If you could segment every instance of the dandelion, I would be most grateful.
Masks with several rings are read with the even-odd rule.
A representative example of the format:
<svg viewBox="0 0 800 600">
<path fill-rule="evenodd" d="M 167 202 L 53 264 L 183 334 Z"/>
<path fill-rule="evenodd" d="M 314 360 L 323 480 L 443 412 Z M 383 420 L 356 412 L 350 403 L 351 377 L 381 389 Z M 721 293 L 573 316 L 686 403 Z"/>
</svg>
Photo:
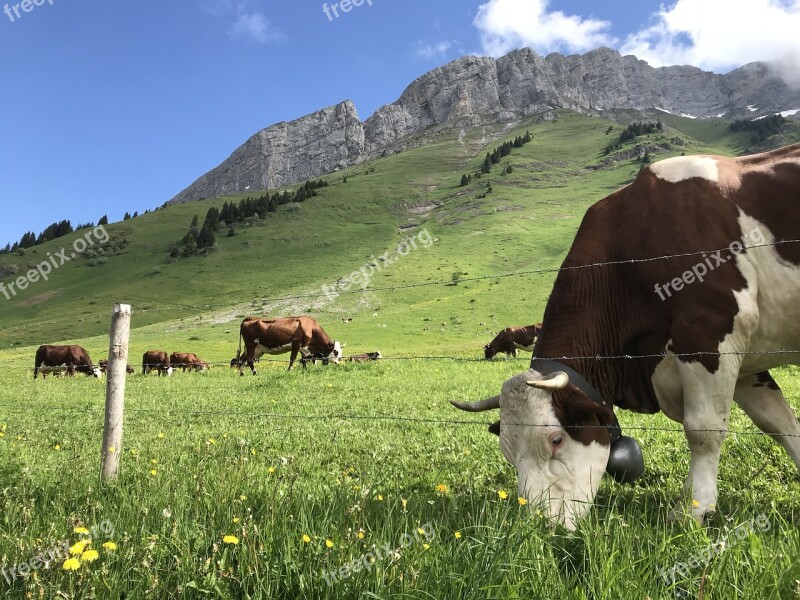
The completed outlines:
<svg viewBox="0 0 800 600">
<path fill-rule="evenodd" d="M 526 498 L 522 497 L 518 497 L 518 499 L 517 499 L 520 506 L 524 506 L 527 505 L 528 502 Z"/>
<path fill-rule="evenodd" d="M 379 494 L 377 496 L 377 500 L 378 502 L 382 502 L 383 500 L 383 496 Z"/>
<path fill-rule="evenodd" d="M 426 551 L 427 550 L 430 548 L 430 544 L 426 543 L 423 543 L 423 547 Z"/>
<path fill-rule="evenodd" d="M 302 537 L 302 541 L 305 543 L 310 543 L 311 541 L 311 537 L 306 534 L 305 533 Z"/>
<path fill-rule="evenodd" d="M 163 439 L 165 436 L 166 435 L 162 432 L 159 432 L 158 434 L 158 438 Z"/>
<path fill-rule="evenodd" d="M 401 501 L 404 512 L 405 511 L 407 504 L 407 499 L 403 498 L 401 498 Z"/>
<path fill-rule="evenodd" d="M 417 529 L 417 532 L 422 535 L 426 534 L 425 530 L 421 527 Z"/>
<path fill-rule="evenodd" d="M 158 462 L 159 461 L 155 458 L 154 458 L 152 459 L 151 460 L 151 464 L 156 465 Z"/>
<path fill-rule="evenodd" d="M 151 476 L 156 476 L 157 474 L 157 470 L 155 469 L 151 469 L 149 472 Z"/>
<path fill-rule="evenodd" d="M 359 530 L 359 531 L 357 534 L 358 539 L 363 540 L 365 536 L 365 534 L 363 530 Z"/>
<path fill-rule="evenodd" d="M 447 485 L 443 484 L 438 484 L 436 487 L 436 491 L 439 493 L 445 494 L 449 491 Z"/>
<path fill-rule="evenodd" d="M 247 500 L 247 496 L 243 494 L 241 495 L 240 496 L 240 500 L 243 502 Z"/>
<path fill-rule="evenodd" d="M 696 508 L 700 506 L 700 502 L 694 499 L 692 501 L 692 506 Z"/>
<path fill-rule="evenodd" d="M 76 570 L 80 568 L 81 562 L 76 558 L 73 557 L 66 559 L 62 566 L 62 570 Z"/>
<path fill-rule="evenodd" d="M 462 537 L 462 535 L 460 531 L 456 531 L 454 534 L 455 539 L 461 539 Z"/>
<path fill-rule="evenodd" d="M 238 517 L 233 517 L 233 523 L 236 524 L 240 522 L 240 518 Z"/>
<path fill-rule="evenodd" d="M 275 468 L 273 466 L 269 466 L 267 470 L 269 474 L 271 474 L 275 472 Z"/>
<path fill-rule="evenodd" d="M 330 539 L 326 539 L 325 545 L 329 548 L 333 548 L 334 546 L 334 542 Z"/>
<path fill-rule="evenodd" d="M 5 437 L 5 433 L 1 431 L 0 432 L 0 438 Z"/>
<path fill-rule="evenodd" d="M 117 545 L 114 541 L 108 541 L 104 543 L 103 542 L 102 547 L 107 550 L 112 551 L 113 551 L 117 549 Z"/>
<path fill-rule="evenodd" d="M 79 555 L 83 553 L 87 545 L 91 543 L 91 539 L 85 539 L 75 543 L 74 545 L 70 547 L 69 552 L 72 555 Z"/>
<path fill-rule="evenodd" d="M 214 438 L 210 438 L 207 440 L 207 444 L 212 445 L 216 445 L 217 442 L 216 441 Z"/>
<path fill-rule="evenodd" d="M 233 535 L 225 535 L 223 538 L 223 542 L 227 544 L 231 544 L 235 545 L 239 543 L 239 538 Z"/>
<path fill-rule="evenodd" d="M 60 444 L 55 444 L 54 448 L 56 451 L 60 451 L 61 449 L 61 448 Z"/>
<path fill-rule="evenodd" d="M 497 493 L 500 499 L 504 500 L 508 498 L 508 494 L 507 493 L 505 490 L 499 490 Z"/>
<path fill-rule="evenodd" d="M 110 446 L 108 449 L 108 451 L 110 454 L 114 454 L 116 452 L 116 448 L 114 446 Z"/>
<path fill-rule="evenodd" d="M 99 557 L 99 553 L 95 550 L 87 550 L 81 554 L 81 559 L 85 562 L 91 562 L 95 560 Z"/>
<path fill-rule="evenodd" d="M 76 534 L 89 534 L 89 530 L 84 527 L 80 526 L 73 528 L 73 532 Z"/>
<path fill-rule="evenodd" d="M 256 451 L 255 448 L 251 448 L 251 455 L 255 456 L 256 455 Z"/>
</svg>

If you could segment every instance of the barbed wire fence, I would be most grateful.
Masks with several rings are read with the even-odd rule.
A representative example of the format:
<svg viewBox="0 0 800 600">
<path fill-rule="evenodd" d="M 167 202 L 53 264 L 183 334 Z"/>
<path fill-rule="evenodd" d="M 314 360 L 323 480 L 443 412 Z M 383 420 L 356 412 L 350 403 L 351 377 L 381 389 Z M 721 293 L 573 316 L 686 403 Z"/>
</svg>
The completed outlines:
<svg viewBox="0 0 800 600">
<path fill-rule="evenodd" d="M 214 417 L 224 417 L 254 419 L 258 418 L 303 421 L 326 420 L 375 421 L 399 423 L 411 423 L 442 426 L 472 426 L 486 427 L 486 421 L 457 419 L 444 419 L 395 415 L 376 415 L 343 413 L 309 414 L 270 412 L 245 412 L 225 410 L 193 410 L 130 408 L 125 412 L 134 415 Z M 459 283 L 474 282 L 524 276 L 542 276 L 562 271 L 626 265 L 693 256 L 706 256 L 726 251 L 729 247 L 656 256 L 549 268 L 533 269 L 490 275 L 460 278 Z M 660 353 L 639 355 L 622 354 L 548 357 L 554 360 L 634 360 L 661 358 L 697 358 L 705 356 L 744 355 L 797 355 L 800 359 L 800 350 L 780 349 L 769 351 Z M 250 306 L 281 302 L 318 299 L 331 296 L 328 292 L 313 293 L 253 299 L 250 303 L 182 305 L 135 310 L 133 314 L 193 310 L 202 311 L 219 310 L 240 311 Z M 360 289 L 336 291 L 336 296 L 395 291 L 432 286 L 453 286 L 452 280 L 436 280 L 380 287 L 365 287 Z M 486 363 L 485 359 L 460 356 L 430 355 L 381 357 L 380 361 L 444 361 Z M 696 431 L 725 433 L 736 436 L 800 437 L 792 434 L 724 429 L 701 429 Z M 684 428 L 636 426 L 625 426 L 626 431 L 677 433 L 684 434 Z M 53 409 L 53 415 L 104 413 L 102 408 L 76 408 L 58 407 Z M 8 404 L 0 407 L 7 414 L 30 414 L 30 406 Z M 745 246 L 743 250 L 800 242 L 799 238 Z M 20 328 L 58 324 L 58 320 L 14 326 L 5 329 Z M 288 364 L 288 359 L 262 358 L 259 362 Z M 528 427 L 552 427 L 553 424 L 513 423 L 513 425 Z M 32 371 L 28 366 L 6 364 L 2 368 Z M 206 362 L 210 366 L 227 367 L 231 362 Z M 517 362 L 529 362 L 529 358 L 516 358 Z M 587 425 L 573 428 L 596 428 L 599 426 Z"/>
</svg>

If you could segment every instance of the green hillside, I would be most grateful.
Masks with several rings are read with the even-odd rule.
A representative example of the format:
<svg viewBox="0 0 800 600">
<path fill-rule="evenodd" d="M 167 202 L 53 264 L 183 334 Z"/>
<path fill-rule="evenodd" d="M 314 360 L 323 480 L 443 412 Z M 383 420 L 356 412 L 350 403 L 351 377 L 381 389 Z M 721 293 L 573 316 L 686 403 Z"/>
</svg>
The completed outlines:
<svg viewBox="0 0 800 600">
<path fill-rule="evenodd" d="M 500 327 L 539 320 L 553 277 L 552 273 L 501 277 L 514 272 L 556 268 L 560 264 L 586 207 L 634 178 L 641 162 L 629 158 L 603 166 L 604 149 L 627 124 L 561 111 L 551 121 L 536 116 L 508 131 L 502 126 L 439 130 L 411 141 L 412 149 L 325 177 L 330 184 L 304 203 L 281 206 L 278 211 L 236 226 L 236 236 L 227 238 L 227 226 L 218 233 L 216 249 L 207 256 L 170 259 L 170 246 L 184 235 L 194 214 L 202 221 L 208 208 L 242 196 L 170 206 L 106 227 L 112 239 L 89 250 L 94 256 L 74 259 L 7 300 L 0 296 L 0 349 L 100 336 L 87 343 L 96 353 L 104 351 L 109 311 L 116 301 L 133 304 L 134 345 L 153 334 L 152 344 L 167 336 L 160 346 L 177 344 L 182 338 L 197 337 L 212 361 L 230 357 L 238 318 L 246 314 L 282 314 L 306 312 L 316 315 L 332 335 L 351 342 L 351 349 L 414 353 L 471 352 Z M 683 139 L 688 145 L 652 156 L 656 160 L 679 152 L 736 154 L 747 145 L 747 134 L 730 134 L 727 121 L 685 119 L 664 114 L 665 131 L 637 139 L 622 149 Z M 407 256 L 399 256 L 374 275 L 366 292 L 344 294 L 332 300 L 319 292 L 387 251 L 391 255 L 403 239 L 417 234 L 436 241 L 428 248 L 421 244 Z M 17 270 L 17 277 L 90 230 L 84 230 L 0 259 L 3 274 Z M 491 173 L 460 187 L 461 174 L 479 172 L 487 151 L 530 130 L 534 140 L 503 158 Z M 452 283 L 457 278 L 457 285 L 434 285 L 380 291 L 385 288 L 417 284 Z M 797 126 L 790 126 L 790 137 L 800 138 Z M 15 276 L 6 274 L 1 281 L 10 282 Z M 493 192 L 481 198 L 490 183 Z M 339 318 L 353 319 L 346 326 Z M 514 171 L 500 175 L 510 165 Z"/>
</svg>

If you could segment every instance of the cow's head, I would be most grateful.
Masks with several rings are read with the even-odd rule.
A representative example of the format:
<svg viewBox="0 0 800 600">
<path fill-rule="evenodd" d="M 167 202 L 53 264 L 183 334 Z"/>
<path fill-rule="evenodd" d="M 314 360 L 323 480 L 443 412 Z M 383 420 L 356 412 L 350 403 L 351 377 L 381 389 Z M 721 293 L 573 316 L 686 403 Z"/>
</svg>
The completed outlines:
<svg viewBox="0 0 800 600">
<path fill-rule="evenodd" d="M 497 352 L 496 351 L 493 347 L 491 343 L 489 343 L 484 346 L 485 358 L 486 360 L 490 360 L 495 356 Z"/>
<path fill-rule="evenodd" d="M 635 479 L 640 473 L 636 455 L 623 464 L 626 468 L 620 473 L 617 443 L 635 442 L 629 438 L 619 437 L 612 454 L 612 430 L 608 427 L 615 424 L 613 412 L 592 399 L 579 387 L 569 382 L 569 375 L 562 371 L 546 376 L 532 369 L 506 380 L 499 395 L 474 404 L 450 401 L 458 408 L 472 412 L 500 408 L 500 423 L 490 427 L 490 431 L 498 434 L 501 453 L 518 471 L 518 495 L 527 499 L 531 506 L 540 506 L 551 521 L 564 524 L 569 530 L 575 530 L 578 521 L 589 509 L 597 493 L 603 473 L 608 469 L 618 479 L 628 481 Z"/>
<path fill-rule="evenodd" d="M 100 378 L 103 372 L 98 366 L 93 366 L 91 369 L 91 374 L 96 378 Z"/>
<path fill-rule="evenodd" d="M 323 354 L 322 359 L 323 365 L 327 365 L 330 361 L 338 365 L 340 362 L 343 355 L 342 348 L 347 344 L 340 344 L 339 340 L 335 340 L 328 345 Z"/>
</svg>

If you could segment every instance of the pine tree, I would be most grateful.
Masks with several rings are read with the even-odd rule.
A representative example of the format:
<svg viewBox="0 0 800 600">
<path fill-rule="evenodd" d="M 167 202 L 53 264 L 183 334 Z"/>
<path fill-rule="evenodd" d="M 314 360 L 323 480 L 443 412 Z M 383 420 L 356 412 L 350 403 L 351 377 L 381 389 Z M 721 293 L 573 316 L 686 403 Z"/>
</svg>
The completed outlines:
<svg viewBox="0 0 800 600">
<path fill-rule="evenodd" d="M 103 215 L 99 220 L 98 222 L 98 226 L 103 225 L 107 225 L 108 223 L 108 219 L 107 215 Z"/>
<path fill-rule="evenodd" d="M 463 187 L 467 185 L 469 181 L 467 175 L 465 174 L 463 174 L 461 178 L 460 186 Z"/>
<path fill-rule="evenodd" d="M 492 166 L 491 158 L 489 153 L 487 153 L 482 169 L 482 172 L 487 174 L 491 172 L 491 164 Z"/>
<path fill-rule="evenodd" d="M 124 220 L 129 220 L 131 217 L 131 215 L 127 212 L 125 212 L 123 219 Z"/>
</svg>

